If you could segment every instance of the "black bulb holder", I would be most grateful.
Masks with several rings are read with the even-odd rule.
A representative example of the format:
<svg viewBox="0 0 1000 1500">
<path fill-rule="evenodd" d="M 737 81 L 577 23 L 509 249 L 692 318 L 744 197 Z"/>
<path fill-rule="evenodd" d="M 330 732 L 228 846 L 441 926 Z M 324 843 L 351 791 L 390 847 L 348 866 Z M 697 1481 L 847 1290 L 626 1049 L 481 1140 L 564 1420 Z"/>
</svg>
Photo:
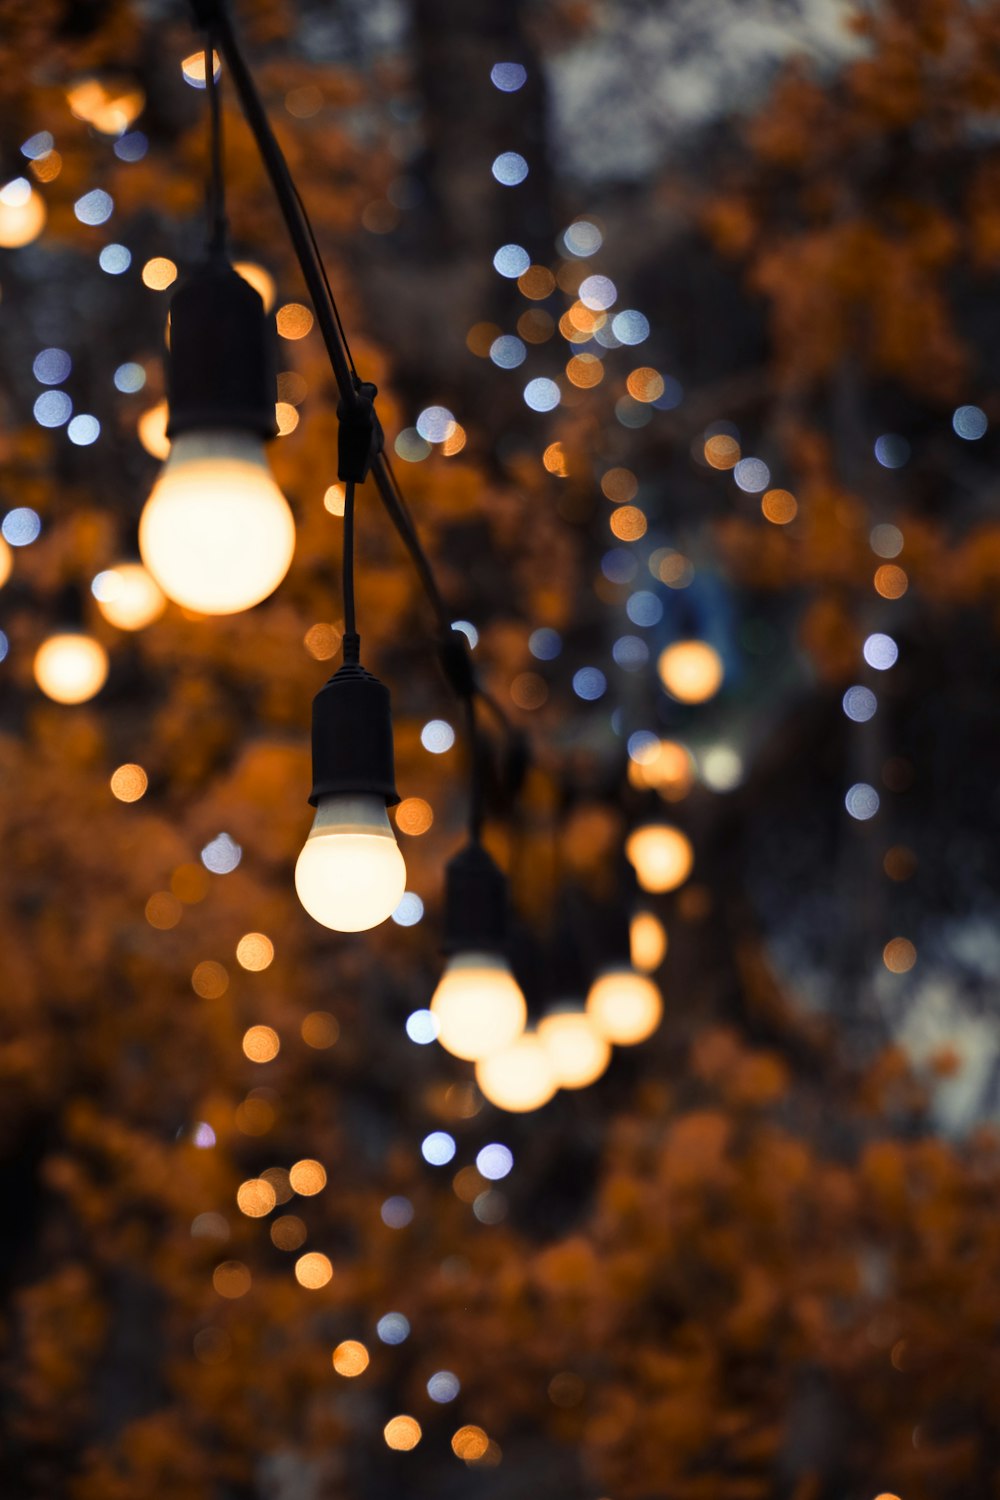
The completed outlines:
<svg viewBox="0 0 1000 1500">
<path fill-rule="evenodd" d="M 508 942 L 508 888 L 505 876 L 481 844 L 473 841 L 452 858 L 446 866 L 445 935 L 441 950 L 448 955 L 470 951 L 505 956 Z"/>
<path fill-rule="evenodd" d="M 170 306 L 170 346 L 167 367 L 167 391 L 169 407 L 168 437 L 172 439 L 200 429 L 238 429 L 269 439 L 276 435 L 275 405 L 276 381 L 272 339 L 262 300 L 254 288 L 238 274 L 223 256 L 213 256 L 195 269 L 174 294 Z"/>
<path fill-rule="evenodd" d="M 329 680 L 313 699 L 312 728 L 313 788 L 308 801 L 315 807 L 322 798 L 340 795 L 371 795 L 383 797 L 388 807 L 400 801 L 395 785 L 393 738 L 389 688 L 356 662 L 347 661 Z"/>
</svg>

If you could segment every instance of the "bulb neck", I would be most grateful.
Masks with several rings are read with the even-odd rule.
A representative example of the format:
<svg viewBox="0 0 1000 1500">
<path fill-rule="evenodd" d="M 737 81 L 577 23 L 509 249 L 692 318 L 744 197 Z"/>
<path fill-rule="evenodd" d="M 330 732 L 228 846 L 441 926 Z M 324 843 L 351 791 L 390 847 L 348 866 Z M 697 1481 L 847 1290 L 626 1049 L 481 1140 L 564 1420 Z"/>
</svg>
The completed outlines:
<svg viewBox="0 0 1000 1500">
<path fill-rule="evenodd" d="M 206 428 L 234 428 L 269 440 L 276 434 L 275 409 L 276 386 L 272 338 L 260 296 L 223 258 L 214 257 L 197 268 L 176 291 L 170 303 L 170 347 L 167 365 L 167 389 L 170 416 L 166 435 L 173 441 L 184 433 Z"/>
<path fill-rule="evenodd" d="M 357 794 L 326 796 L 319 802 L 309 837 L 319 837 L 330 833 L 382 837 L 394 840 L 395 836 L 389 821 L 384 798 L 378 795 Z"/>
<path fill-rule="evenodd" d="M 444 972 L 448 975 L 486 971 L 491 973 L 510 974 L 510 967 L 505 957 L 495 951 L 475 950 L 464 948 L 449 955 Z"/>
<path fill-rule="evenodd" d="M 442 950 L 447 956 L 472 952 L 505 958 L 508 938 L 508 891 L 506 878 L 484 848 L 479 843 L 471 843 L 452 858 L 446 867 L 445 936 Z"/>
<path fill-rule="evenodd" d="M 312 733 L 313 787 L 308 801 L 315 807 L 325 798 L 352 796 L 378 796 L 390 807 L 399 801 L 394 778 L 394 752 L 389 689 L 357 663 L 345 663 L 313 699 Z"/>
</svg>

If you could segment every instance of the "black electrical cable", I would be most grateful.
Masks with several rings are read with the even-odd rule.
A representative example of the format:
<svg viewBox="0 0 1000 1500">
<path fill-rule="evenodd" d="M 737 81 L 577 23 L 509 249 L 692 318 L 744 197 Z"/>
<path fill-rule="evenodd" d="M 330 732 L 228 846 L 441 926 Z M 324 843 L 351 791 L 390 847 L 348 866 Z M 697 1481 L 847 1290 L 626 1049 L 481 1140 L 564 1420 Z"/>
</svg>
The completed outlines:
<svg viewBox="0 0 1000 1500">
<path fill-rule="evenodd" d="M 360 658 L 360 639 L 356 629 L 354 575 L 354 529 L 355 507 L 355 481 L 350 479 L 345 482 L 343 533 L 342 586 L 344 611 L 344 635 L 343 642 L 345 662 L 357 663 Z"/>
<path fill-rule="evenodd" d="M 201 17 L 207 15 L 229 69 L 246 119 L 271 181 L 311 297 L 342 401 L 349 407 L 358 403 L 357 377 L 339 313 L 305 206 L 292 178 L 221 0 L 199 0 L 196 10 Z M 450 618 L 428 560 L 384 453 L 374 457 L 372 467 L 382 501 L 413 561 L 426 594 L 443 630 L 450 628 Z"/>
<path fill-rule="evenodd" d="M 362 406 L 362 388 L 323 259 L 309 218 L 236 37 L 224 0 L 192 0 L 196 15 L 217 45 L 228 67 L 248 125 L 273 188 L 313 305 L 343 406 L 348 413 Z M 471 817 L 481 825 L 483 800 L 482 754 L 475 722 L 474 698 L 480 697 L 509 737 L 513 737 L 512 726 L 500 705 L 477 685 L 465 643 L 460 646 L 463 660 L 458 664 L 454 651 L 452 619 L 387 455 L 380 449 L 371 457 L 371 470 L 384 507 L 408 553 L 442 634 L 441 656 L 451 685 L 466 708 L 471 760 Z M 353 484 L 345 494 L 344 569 L 345 659 L 349 648 L 356 652 L 358 637 L 354 629 L 353 564 Z"/>
<path fill-rule="evenodd" d="M 219 49 L 227 65 L 246 120 L 253 136 L 285 221 L 312 302 L 342 400 L 347 406 L 357 405 L 358 399 L 350 359 L 327 288 L 326 280 L 308 221 L 280 146 L 274 134 L 254 81 L 236 38 L 226 7 L 221 0 L 195 0 L 196 14 L 216 37 Z"/>
<path fill-rule="evenodd" d="M 321 272 L 329 301 L 339 330 L 347 360 L 355 382 L 361 383 L 353 358 L 346 332 L 333 292 L 316 236 L 303 201 L 296 185 L 292 179 L 291 184 Z"/>
<path fill-rule="evenodd" d="M 469 828 L 470 842 L 480 843 L 484 812 L 484 747 L 478 734 L 474 696 L 468 696 L 463 701 L 465 711 L 469 762 Z"/>
<path fill-rule="evenodd" d="M 215 33 L 211 28 L 207 33 L 205 49 L 205 76 L 209 105 L 211 173 L 209 188 L 209 251 L 212 256 L 223 256 L 229 234 L 225 202 L 225 184 L 223 160 L 223 139 L 219 83 L 215 75 Z"/>
</svg>

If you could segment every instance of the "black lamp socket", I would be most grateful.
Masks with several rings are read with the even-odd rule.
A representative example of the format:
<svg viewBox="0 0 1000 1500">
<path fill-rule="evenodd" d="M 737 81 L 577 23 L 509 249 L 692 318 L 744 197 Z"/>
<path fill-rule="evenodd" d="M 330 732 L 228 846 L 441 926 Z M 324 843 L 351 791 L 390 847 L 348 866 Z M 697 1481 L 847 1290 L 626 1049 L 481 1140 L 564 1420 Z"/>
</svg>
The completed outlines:
<svg viewBox="0 0 1000 1500">
<path fill-rule="evenodd" d="M 479 843 L 471 843 L 452 858 L 446 866 L 445 937 L 442 950 L 447 954 L 469 951 L 502 955 L 506 953 L 508 934 L 508 890 L 506 878 L 486 850 Z"/>
<path fill-rule="evenodd" d="M 276 380 L 272 335 L 259 294 L 225 260 L 211 260 L 199 266 L 176 291 L 170 303 L 170 346 L 167 370 L 167 390 L 169 406 L 168 437 L 172 440 L 185 433 L 208 428 L 231 428 L 248 431 L 268 440 L 276 434 L 275 406 Z"/>
<path fill-rule="evenodd" d="M 315 807 L 321 798 L 338 795 L 374 795 L 383 797 L 388 806 L 400 801 L 395 785 L 393 738 L 389 688 L 359 665 L 347 662 L 335 673 L 313 699 L 312 731 L 313 787 L 308 801 Z"/>
</svg>

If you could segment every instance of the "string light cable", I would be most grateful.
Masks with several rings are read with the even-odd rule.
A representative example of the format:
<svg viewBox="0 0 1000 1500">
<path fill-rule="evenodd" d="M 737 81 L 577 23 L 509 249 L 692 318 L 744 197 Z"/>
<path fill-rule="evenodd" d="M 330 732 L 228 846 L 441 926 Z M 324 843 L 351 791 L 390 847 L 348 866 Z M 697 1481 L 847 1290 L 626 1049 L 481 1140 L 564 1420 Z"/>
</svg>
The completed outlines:
<svg viewBox="0 0 1000 1500">
<path fill-rule="evenodd" d="M 374 402 L 376 388 L 361 381 L 356 369 L 329 277 L 305 206 L 277 140 L 233 26 L 227 6 L 220 0 L 191 0 L 197 23 L 213 38 L 226 65 L 243 112 L 275 194 L 312 303 L 340 396 L 338 414 L 342 423 L 354 421 L 356 414 Z M 370 455 L 369 468 L 386 512 L 408 553 L 441 632 L 441 660 L 447 679 L 460 698 L 468 694 L 480 697 L 500 724 L 511 728 L 499 704 L 479 687 L 468 654 L 468 643 L 452 627 L 452 620 L 382 441 L 376 417 L 375 439 Z M 457 661 L 460 652 L 467 658 L 465 668 Z"/>
</svg>

